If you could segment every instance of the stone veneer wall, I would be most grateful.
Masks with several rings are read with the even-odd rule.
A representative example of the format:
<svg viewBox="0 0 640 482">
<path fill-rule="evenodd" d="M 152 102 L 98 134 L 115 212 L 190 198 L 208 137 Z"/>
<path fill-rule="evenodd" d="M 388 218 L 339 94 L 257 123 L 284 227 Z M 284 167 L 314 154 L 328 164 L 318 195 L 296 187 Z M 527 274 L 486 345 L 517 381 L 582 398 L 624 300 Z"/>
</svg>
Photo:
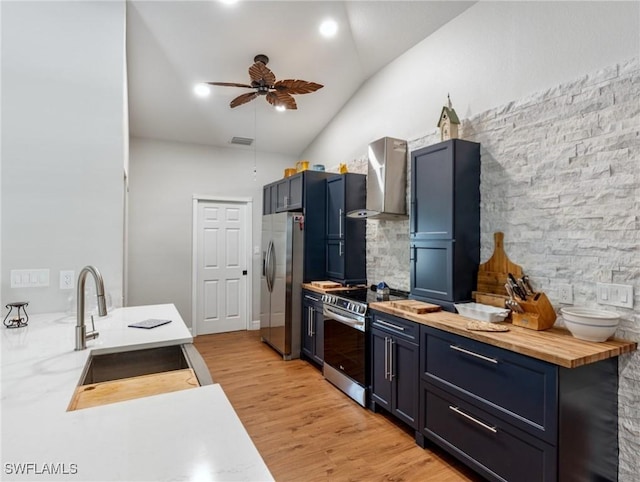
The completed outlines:
<svg viewBox="0 0 640 482">
<path fill-rule="evenodd" d="M 487 260 L 493 251 L 493 232 L 505 232 L 505 249 L 510 259 L 523 267 L 537 290 L 545 291 L 558 309 L 558 283 L 573 284 L 575 305 L 601 308 L 619 312 L 622 320 L 617 336 L 640 342 L 640 61 L 636 58 L 477 115 L 462 122 L 461 138 L 481 143 L 481 261 Z M 409 290 L 408 221 L 367 220 L 367 270 L 369 282 L 384 280 L 393 287 Z M 620 481 L 637 481 L 640 459 L 640 351 L 619 357 L 619 399 Z M 599 306 L 595 301 L 596 282 L 631 283 L 634 287 L 634 309 Z M 409 151 L 439 142 L 439 133 L 435 130 L 426 136 L 409 141 Z M 347 163 L 352 172 L 367 173 L 366 157 Z M 409 159 L 407 169 L 410 178 Z"/>
</svg>

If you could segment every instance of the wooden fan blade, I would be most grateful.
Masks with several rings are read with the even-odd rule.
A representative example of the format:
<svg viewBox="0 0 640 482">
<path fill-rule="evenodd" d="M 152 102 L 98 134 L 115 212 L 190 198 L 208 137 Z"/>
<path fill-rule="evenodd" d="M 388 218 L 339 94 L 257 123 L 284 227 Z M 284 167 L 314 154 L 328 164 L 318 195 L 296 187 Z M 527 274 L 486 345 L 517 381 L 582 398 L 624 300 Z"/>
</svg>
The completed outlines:
<svg viewBox="0 0 640 482">
<path fill-rule="evenodd" d="M 305 94 L 314 92 L 318 90 L 324 86 L 314 82 L 310 82 L 302 80 L 292 79 L 287 79 L 285 80 L 280 80 L 274 84 L 274 88 L 279 91 L 286 91 L 290 94 Z"/>
<path fill-rule="evenodd" d="M 205 82 L 210 85 L 223 86 L 239 87 L 246 88 L 253 88 L 251 85 L 239 83 L 225 82 Z"/>
<path fill-rule="evenodd" d="M 249 74 L 252 82 L 263 85 L 272 86 L 276 83 L 276 78 L 272 71 L 262 62 L 255 62 L 249 69 Z"/>
<path fill-rule="evenodd" d="M 251 93 L 246 93 L 239 96 L 233 99 L 230 103 L 230 107 L 233 108 L 239 106 L 248 102 L 252 100 L 258 96 L 257 92 L 249 92 Z"/>
<path fill-rule="evenodd" d="M 266 94 L 266 100 L 271 104 L 275 106 L 282 105 L 288 110 L 297 110 L 297 105 L 294 98 L 286 92 L 278 91 L 272 91 Z"/>
</svg>

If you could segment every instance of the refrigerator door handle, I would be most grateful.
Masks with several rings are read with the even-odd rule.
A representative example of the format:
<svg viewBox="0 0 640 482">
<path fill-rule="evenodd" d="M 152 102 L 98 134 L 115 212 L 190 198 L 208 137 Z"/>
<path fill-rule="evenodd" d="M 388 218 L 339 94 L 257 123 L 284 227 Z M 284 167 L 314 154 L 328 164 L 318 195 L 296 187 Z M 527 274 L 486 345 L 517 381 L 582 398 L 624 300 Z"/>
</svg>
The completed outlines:
<svg viewBox="0 0 640 482">
<path fill-rule="evenodd" d="M 264 260 L 265 266 L 265 278 L 267 286 L 268 291 L 272 293 L 272 281 L 270 275 L 270 268 L 272 248 L 272 241 L 270 241 L 267 248 L 266 253 L 265 262 Z"/>
<path fill-rule="evenodd" d="M 270 283 L 270 292 L 273 292 L 273 289 L 275 280 L 275 276 L 276 266 L 275 259 L 274 246 L 273 241 L 270 241 L 269 250 L 269 257 L 270 277 L 269 275 Z"/>
<path fill-rule="evenodd" d="M 266 251 L 263 251 L 262 268 L 262 276 L 266 278 Z"/>
<path fill-rule="evenodd" d="M 265 251 L 264 266 L 264 275 L 268 291 L 271 292 L 269 277 L 269 270 L 268 272 L 269 266 L 269 265 L 270 243 Z"/>
</svg>

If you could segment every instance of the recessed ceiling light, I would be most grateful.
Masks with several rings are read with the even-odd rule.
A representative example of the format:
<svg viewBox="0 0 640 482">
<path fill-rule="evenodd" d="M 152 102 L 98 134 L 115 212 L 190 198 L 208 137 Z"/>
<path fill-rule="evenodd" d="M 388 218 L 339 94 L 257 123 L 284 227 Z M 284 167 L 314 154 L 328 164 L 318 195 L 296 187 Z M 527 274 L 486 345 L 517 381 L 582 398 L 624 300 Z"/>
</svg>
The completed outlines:
<svg viewBox="0 0 640 482">
<path fill-rule="evenodd" d="M 275 107 L 276 111 L 281 112 L 282 112 L 286 111 L 286 107 L 283 105 L 278 105 Z"/>
<path fill-rule="evenodd" d="M 323 21 L 320 25 L 319 30 L 322 35 L 327 38 L 332 37 L 337 33 L 338 27 L 337 23 L 332 19 L 328 19 Z"/>
<path fill-rule="evenodd" d="M 221 3 L 227 5 L 233 5 L 237 3 L 239 1 L 237 0 L 219 0 L 220 2 Z"/>
<path fill-rule="evenodd" d="M 208 97 L 210 94 L 211 90 L 209 86 L 205 84 L 200 83 L 200 84 L 195 85 L 193 90 L 195 95 L 199 97 Z"/>
</svg>

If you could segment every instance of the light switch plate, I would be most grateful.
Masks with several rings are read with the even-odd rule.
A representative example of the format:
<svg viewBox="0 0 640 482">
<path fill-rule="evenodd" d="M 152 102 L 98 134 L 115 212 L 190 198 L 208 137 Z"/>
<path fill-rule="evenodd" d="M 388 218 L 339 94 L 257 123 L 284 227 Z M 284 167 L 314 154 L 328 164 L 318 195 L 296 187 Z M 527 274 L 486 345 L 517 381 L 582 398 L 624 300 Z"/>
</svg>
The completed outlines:
<svg viewBox="0 0 640 482">
<path fill-rule="evenodd" d="M 615 306 L 627 308 L 633 308 L 633 286 L 631 285 L 612 284 L 604 283 L 597 283 L 596 293 L 597 297 L 597 303 L 605 305 Z"/>
<path fill-rule="evenodd" d="M 20 270 L 11 270 L 10 275 L 10 288 L 16 288 L 49 287 L 49 269 L 22 269 Z"/>
</svg>

